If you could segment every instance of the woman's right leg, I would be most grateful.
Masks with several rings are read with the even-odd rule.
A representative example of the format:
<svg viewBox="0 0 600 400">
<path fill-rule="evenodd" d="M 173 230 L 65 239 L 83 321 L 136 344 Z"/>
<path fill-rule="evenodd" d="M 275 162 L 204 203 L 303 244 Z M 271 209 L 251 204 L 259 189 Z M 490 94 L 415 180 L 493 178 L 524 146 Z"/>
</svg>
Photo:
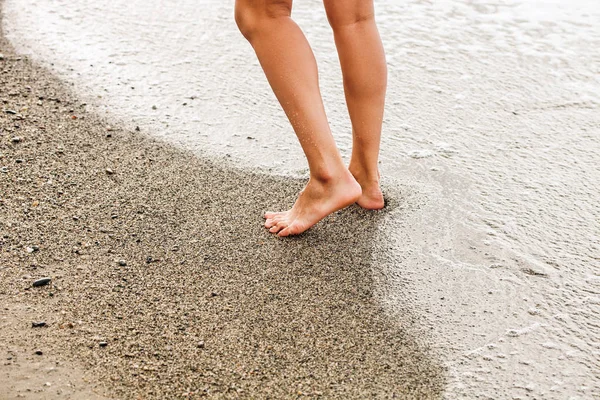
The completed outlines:
<svg viewBox="0 0 600 400">
<path fill-rule="evenodd" d="M 301 194 L 291 210 L 279 213 L 266 213 L 266 226 L 272 232 L 284 236 L 301 233 L 329 214 L 355 202 L 361 195 L 360 186 L 344 165 L 330 130 L 319 89 L 317 65 L 311 49 L 303 33 L 291 18 L 292 0 L 236 0 L 236 21 L 240 30 L 253 47 L 270 84 L 293 127 L 307 158 L 310 170 L 310 178 L 307 186 Z"/>
</svg>

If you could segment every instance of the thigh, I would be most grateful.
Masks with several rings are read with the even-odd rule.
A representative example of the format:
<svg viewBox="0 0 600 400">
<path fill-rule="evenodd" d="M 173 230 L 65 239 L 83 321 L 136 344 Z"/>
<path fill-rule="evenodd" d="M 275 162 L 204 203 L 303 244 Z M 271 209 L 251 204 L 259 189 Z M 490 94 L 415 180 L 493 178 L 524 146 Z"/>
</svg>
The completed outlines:
<svg viewBox="0 0 600 400">
<path fill-rule="evenodd" d="M 328 20 L 332 27 L 348 25 L 374 18 L 374 11 L 373 0 L 323 0 Z"/>
</svg>

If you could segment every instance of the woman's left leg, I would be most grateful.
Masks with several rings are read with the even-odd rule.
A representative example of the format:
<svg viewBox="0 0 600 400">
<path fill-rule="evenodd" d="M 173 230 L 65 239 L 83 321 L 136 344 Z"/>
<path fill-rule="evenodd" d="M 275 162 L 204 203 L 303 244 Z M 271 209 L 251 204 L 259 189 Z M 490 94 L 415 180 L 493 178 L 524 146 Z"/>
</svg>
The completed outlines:
<svg viewBox="0 0 600 400">
<path fill-rule="evenodd" d="M 353 147 L 349 169 L 362 187 L 362 196 L 357 202 L 361 207 L 369 209 L 380 209 L 384 207 L 384 199 L 379 184 L 378 162 L 387 80 L 387 68 L 384 50 L 375 21 L 373 0 L 323 0 L 329 21 L 332 28 L 343 74 L 346 101 L 352 125 Z"/>
</svg>

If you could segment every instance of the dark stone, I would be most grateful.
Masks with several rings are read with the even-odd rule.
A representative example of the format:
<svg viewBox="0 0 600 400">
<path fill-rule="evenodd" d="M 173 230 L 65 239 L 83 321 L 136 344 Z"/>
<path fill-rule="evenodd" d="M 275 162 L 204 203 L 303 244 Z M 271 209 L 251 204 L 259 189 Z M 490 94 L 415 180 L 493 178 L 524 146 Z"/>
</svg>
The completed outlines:
<svg viewBox="0 0 600 400">
<path fill-rule="evenodd" d="M 47 285 L 51 282 L 51 278 L 49 277 L 44 277 L 33 282 L 33 287 L 38 287 Z"/>
</svg>

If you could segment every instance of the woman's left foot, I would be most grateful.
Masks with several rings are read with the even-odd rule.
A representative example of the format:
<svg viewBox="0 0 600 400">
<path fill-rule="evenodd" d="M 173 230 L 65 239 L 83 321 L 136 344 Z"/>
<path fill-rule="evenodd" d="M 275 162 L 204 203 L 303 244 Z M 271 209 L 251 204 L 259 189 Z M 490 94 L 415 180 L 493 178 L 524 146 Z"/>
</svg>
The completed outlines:
<svg viewBox="0 0 600 400">
<path fill-rule="evenodd" d="M 362 192 L 360 185 L 349 171 L 345 170 L 339 176 L 326 180 L 318 180 L 311 177 L 307 185 L 298 198 L 291 210 L 283 212 L 265 212 L 265 226 L 271 232 L 282 236 L 297 235 L 307 230 L 329 214 L 344 208 L 354 203 L 361 198 Z"/>
</svg>

